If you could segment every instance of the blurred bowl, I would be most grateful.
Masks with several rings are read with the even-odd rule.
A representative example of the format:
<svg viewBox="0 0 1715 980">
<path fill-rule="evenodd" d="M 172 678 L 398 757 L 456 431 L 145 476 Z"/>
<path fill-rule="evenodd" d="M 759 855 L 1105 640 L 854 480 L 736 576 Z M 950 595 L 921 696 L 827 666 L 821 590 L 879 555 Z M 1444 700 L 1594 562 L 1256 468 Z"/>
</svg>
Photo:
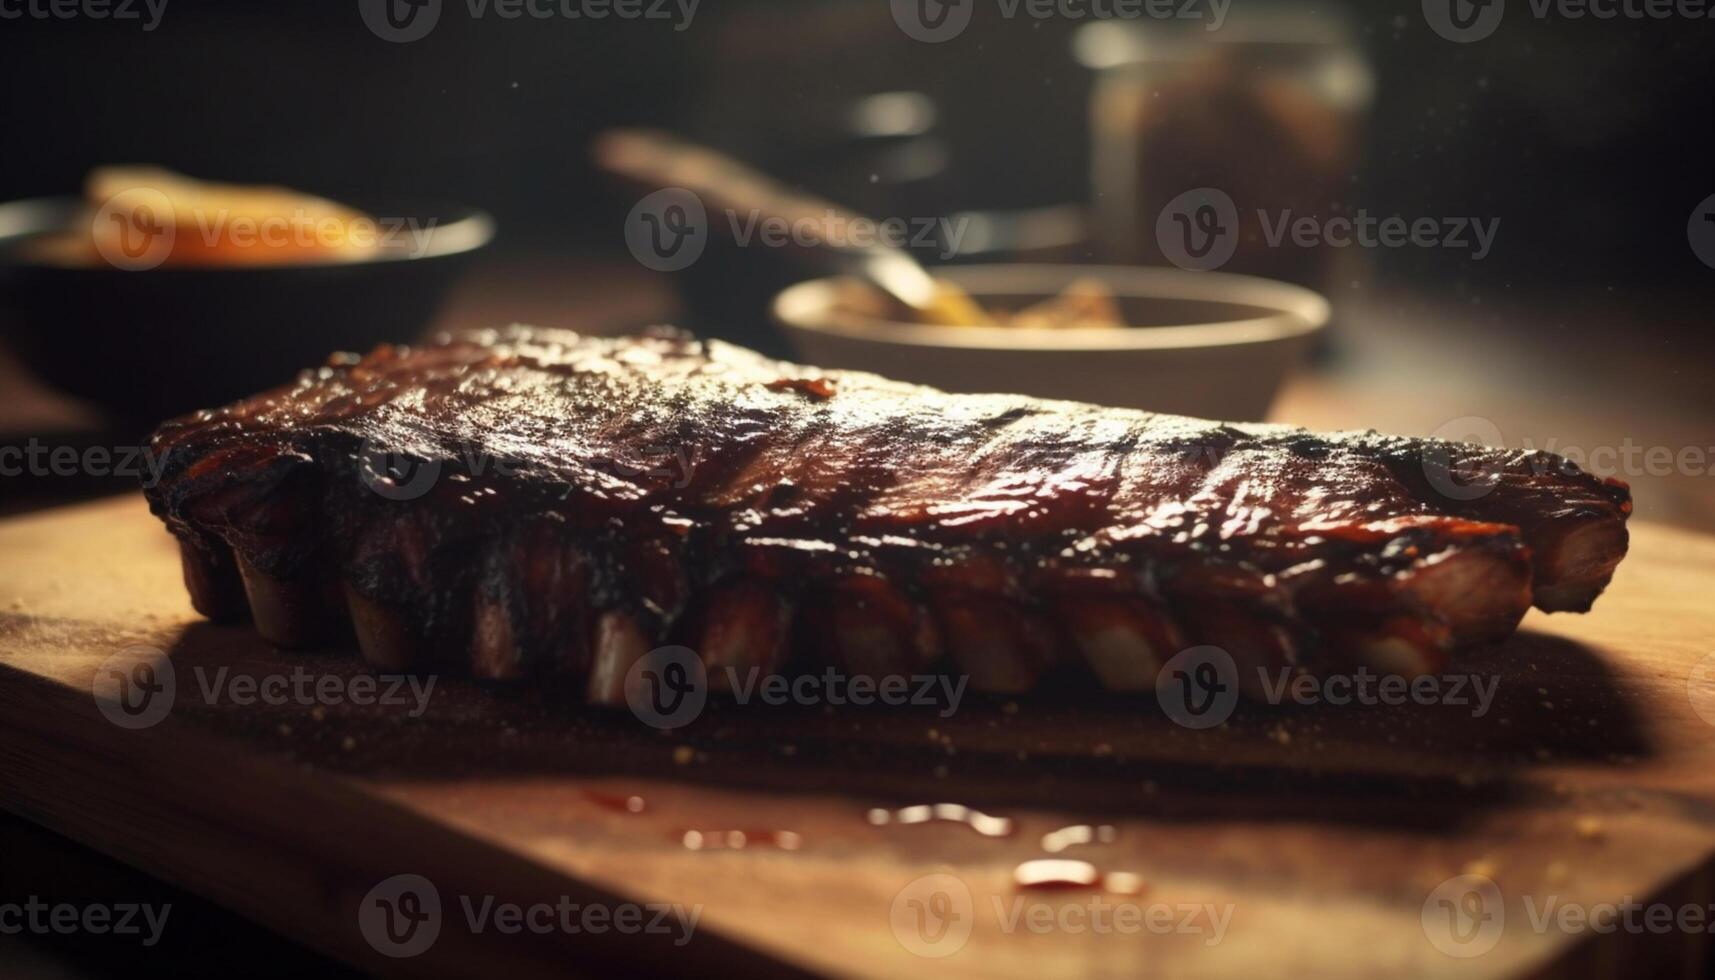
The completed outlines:
<svg viewBox="0 0 1715 980">
<path fill-rule="evenodd" d="M 68 197 L 29 200 L 0 205 L 0 318 L 7 336 L 25 362 L 47 382 L 109 410 L 121 424 L 150 423 L 175 414 L 218 405 L 290 380 L 299 369 L 322 363 L 332 350 L 366 350 L 381 342 L 413 340 L 429 322 L 473 254 L 492 240 L 494 223 L 486 213 L 470 209 L 405 208 L 395 204 L 365 210 L 427 230 L 426 240 L 383 243 L 380 256 L 363 261 L 249 265 L 163 266 L 135 272 L 103 264 L 57 265 L 35 258 L 20 246 L 32 237 L 77 229 L 88 217 L 85 201 Z"/>
<path fill-rule="evenodd" d="M 934 272 L 966 289 L 987 308 L 1014 310 L 1055 295 L 1074 280 L 1098 278 L 1114 291 L 1127 326 L 1060 329 L 934 326 L 898 321 L 874 314 L 865 299 L 874 295 L 853 279 L 831 278 L 801 282 L 786 289 L 775 298 L 771 311 L 803 361 L 823 367 L 863 370 L 956 392 L 1009 392 L 1232 421 L 1262 420 L 1287 376 L 1298 366 L 1330 316 L 1326 299 L 1302 287 L 1249 276 L 1126 266 L 1022 265 L 939 267 Z"/>
</svg>

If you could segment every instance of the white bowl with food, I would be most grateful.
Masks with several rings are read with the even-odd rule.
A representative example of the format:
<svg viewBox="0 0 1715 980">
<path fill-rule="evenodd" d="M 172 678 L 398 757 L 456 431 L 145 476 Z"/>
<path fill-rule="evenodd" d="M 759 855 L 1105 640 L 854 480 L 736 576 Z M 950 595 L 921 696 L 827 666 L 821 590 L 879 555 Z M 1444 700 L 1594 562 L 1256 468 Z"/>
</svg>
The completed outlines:
<svg viewBox="0 0 1715 980">
<path fill-rule="evenodd" d="M 1318 293 L 1295 285 L 1241 275 L 1134 266 L 978 265 L 935 269 L 960 309 L 960 290 L 976 302 L 978 324 L 917 323 L 903 307 L 855 278 L 835 277 L 797 283 L 777 295 L 771 309 L 802 361 L 824 367 L 864 370 L 957 392 L 1011 392 L 1234 421 L 1261 420 L 1287 377 L 1303 362 L 1315 336 L 1327 326 L 1330 306 Z"/>
</svg>

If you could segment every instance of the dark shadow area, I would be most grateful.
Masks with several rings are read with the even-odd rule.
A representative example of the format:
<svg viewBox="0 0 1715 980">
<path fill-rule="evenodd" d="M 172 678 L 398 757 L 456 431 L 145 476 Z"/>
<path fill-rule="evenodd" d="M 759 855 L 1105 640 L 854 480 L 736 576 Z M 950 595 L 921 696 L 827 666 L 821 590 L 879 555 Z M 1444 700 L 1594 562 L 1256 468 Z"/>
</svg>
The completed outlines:
<svg viewBox="0 0 1715 980">
<path fill-rule="evenodd" d="M 44 907 L 111 908 L 117 925 L 127 906 L 151 906 L 160 927 L 151 946 L 142 942 L 151 933 L 141 913 L 130 916 L 143 935 L 29 930 L 0 938 L 0 976 L 87 977 L 130 976 L 299 978 L 312 976 L 332 980 L 363 976 L 203 899 L 0 810 L 0 903 L 27 907 L 32 902 Z"/>
<path fill-rule="evenodd" d="M 244 629 L 198 624 L 186 630 L 172 651 L 180 693 L 173 712 L 316 767 L 359 777 L 455 779 L 462 776 L 551 775 L 675 780 L 768 791 L 846 795 L 885 804 L 949 800 L 973 805 L 1076 809 L 1093 817 L 1127 815 L 1173 820 L 1315 820 L 1450 834 L 1488 808 L 1524 805 L 1551 791 L 1526 777 L 1535 768 L 1559 762 L 1622 766 L 1653 754 L 1639 689 L 1587 647 L 1554 636 L 1526 633 L 1452 670 L 1439 703 L 1242 704 L 1224 725 L 1196 732 L 1166 718 L 1156 698 L 1067 689 L 1016 700 L 967 694 L 950 713 L 944 703 L 888 706 L 742 704 L 715 694 L 695 721 L 672 732 L 649 727 L 627 710 L 584 707 L 578 689 L 551 683 L 491 686 L 450 678 L 384 682 L 375 694 L 387 704 L 239 704 L 225 694 L 233 677 L 303 672 L 350 680 L 366 672 L 349 654 L 284 656 Z"/>
</svg>

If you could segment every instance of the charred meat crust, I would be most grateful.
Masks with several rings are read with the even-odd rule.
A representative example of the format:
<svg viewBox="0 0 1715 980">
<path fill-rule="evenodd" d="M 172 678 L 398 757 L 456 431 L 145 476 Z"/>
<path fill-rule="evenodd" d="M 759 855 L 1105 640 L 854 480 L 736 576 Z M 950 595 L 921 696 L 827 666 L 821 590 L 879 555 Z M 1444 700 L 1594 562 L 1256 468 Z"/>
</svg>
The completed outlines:
<svg viewBox="0 0 1715 980">
<path fill-rule="evenodd" d="M 518 327 L 337 358 L 280 389 L 163 424 L 152 442 L 167 464 L 148 501 L 181 541 L 187 586 L 199 611 L 218 620 L 251 614 L 263 636 L 282 645 L 309 645 L 346 629 L 378 667 L 452 666 L 499 680 L 552 672 L 585 678 L 593 701 L 621 697 L 624 673 L 651 646 L 671 640 L 694 646 L 712 666 L 795 670 L 827 664 L 870 676 L 954 665 L 980 689 L 1022 692 L 1067 663 L 1081 663 L 1110 688 L 1138 689 L 1184 644 L 1219 644 L 1245 668 L 1438 670 L 1451 650 L 1507 636 L 1532 602 L 1546 610 L 1587 608 L 1625 553 L 1629 492 L 1554 457 L 1362 432 L 1320 435 L 1280 426 L 1226 424 L 1012 396 L 957 396 L 857 373 L 817 371 L 677 334 L 607 339 Z M 788 382 L 829 380 L 825 395 Z"/>
</svg>

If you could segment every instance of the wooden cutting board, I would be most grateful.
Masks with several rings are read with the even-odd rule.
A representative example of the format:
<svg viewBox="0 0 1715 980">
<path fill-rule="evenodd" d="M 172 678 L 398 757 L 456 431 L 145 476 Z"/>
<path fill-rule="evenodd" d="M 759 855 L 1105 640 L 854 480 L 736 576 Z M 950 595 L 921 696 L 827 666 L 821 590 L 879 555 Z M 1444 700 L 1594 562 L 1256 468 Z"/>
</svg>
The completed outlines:
<svg viewBox="0 0 1715 980">
<path fill-rule="evenodd" d="M 1244 707 L 1223 727 L 1197 732 L 1167 722 L 1152 700 L 1054 698 L 1016 703 L 968 699 L 948 718 L 937 707 L 756 709 L 716 703 L 688 728 L 663 733 L 620 714 L 559 707 L 550 692 L 489 689 L 441 678 L 426 704 L 245 704 L 242 678 L 304 675 L 350 694 L 360 670 L 343 653 L 283 656 L 245 630 L 205 625 L 188 609 L 171 541 L 134 497 L 0 523 L 0 800 L 7 808 L 218 901 L 286 934 L 378 973 L 526 976 L 614 970 L 965 976 L 1702 975 L 1715 833 L 1715 539 L 1636 525 L 1633 552 L 1592 615 L 1530 618 L 1514 641 L 1456 668 L 1497 684 L 1489 711 L 1452 703 Z M 586 905 L 663 902 L 702 907 L 690 942 L 668 935 L 473 932 L 461 903 L 556 901 Z M 401 873 L 428 878 L 443 905 L 438 938 L 419 956 L 393 959 L 365 940 L 359 913 L 376 884 Z M 1042 834 L 1081 823 L 1113 826 L 1113 840 L 1073 846 L 1056 855 L 1139 876 L 1141 895 L 1017 888 L 1014 866 L 1045 855 Z M 150 657 L 149 647 L 170 655 L 177 698 L 158 725 L 127 729 L 107 720 L 91 691 L 98 673 Z M 1696 929 L 1592 932 L 1561 916 L 1624 900 L 1705 911 Z M 870 808 L 960 802 L 1013 821 L 1011 836 L 989 838 L 958 822 L 873 825 Z M 746 847 L 686 847 L 691 830 L 716 843 L 744 831 Z"/>
</svg>

